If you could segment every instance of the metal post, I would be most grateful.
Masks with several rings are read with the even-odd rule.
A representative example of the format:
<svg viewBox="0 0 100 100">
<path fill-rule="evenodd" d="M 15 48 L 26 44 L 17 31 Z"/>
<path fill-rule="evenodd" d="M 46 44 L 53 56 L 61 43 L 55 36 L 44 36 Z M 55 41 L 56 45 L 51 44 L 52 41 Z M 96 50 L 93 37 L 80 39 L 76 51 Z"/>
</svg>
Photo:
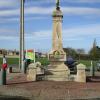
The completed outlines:
<svg viewBox="0 0 100 100">
<path fill-rule="evenodd" d="M 0 77 L 1 75 L 0 81 L 0 85 L 6 85 L 6 69 L 1 68 L 1 73 Z"/>
<path fill-rule="evenodd" d="M 7 61 L 5 55 L 3 55 L 3 62 L 1 70 L 1 71 L 0 75 L 1 73 L 0 78 L 0 85 L 6 85 L 6 73 L 7 65 Z"/>
<path fill-rule="evenodd" d="M 19 66 L 21 70 L 21 71 L 23 74 L 25 69 L 24 62 L 24 0 L 20 0 L 20 55 Z"/>
<path fill-rule="evenodd" d="M 91 61 L 91 65 L 90 72 L 90 76 L 93 76 L 91 77 L 95 76 L 95 70 L 94 66 L 93 61 Z"/>
<path fill-rule="evenodd" d="M 36 62 L 35 55 L 35 48 L 34 51 L 34 64 Z"/>
</svg>

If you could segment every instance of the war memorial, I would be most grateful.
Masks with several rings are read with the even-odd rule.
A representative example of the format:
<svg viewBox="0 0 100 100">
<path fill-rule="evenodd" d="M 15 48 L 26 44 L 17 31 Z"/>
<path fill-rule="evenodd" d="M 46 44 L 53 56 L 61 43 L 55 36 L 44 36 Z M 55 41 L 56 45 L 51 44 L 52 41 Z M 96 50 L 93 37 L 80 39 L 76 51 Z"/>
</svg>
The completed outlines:
<svg viewBox="0 0 100 100">
<path fill-rule="evenodd" d="M 58 0 L 56 4 L 56 6 L 55 10 L 54 10 L 52 15 L 53 19 L 53 25 L 52 40 L 52 48 L 49 54 L 48 54 L 50 62 L 50 66 L 49 64 L 46 70 L 44 70 L 44 77 L 43 75 L 44 79 L 43 77 L 44 80 L 59 81 L 71 81 L 72 77 L 73 79 L 72 81 L 82 82 L 86 82 L 85 66 L 86 65 L 81 64 L 77 65 L 77 75 L 72 75 L 70 74 L 70 70 L 64 63 L 66 60 L 66 54 L 63 49 L 62 38 L 62 24 L 63 14 L 60 8 L 59 2 L 60 4 L 59 0 Z M 30 66 L 29 64 L 28 77 L 28 81 L 30 78 L 30 81 L 36 81 L 36 64 L 31 64 Z"/>
<path fill-rule="evenodd" d="M 13 73 L 12 68 L 10 67 L 5 70 L 6 69 L 1 69 L 1 71 L 3 74 L 1 75 L 4 79 L 1 81 L 2 83 L 0 87 L 0 100 L 99 100 L 100 96 L 100 88 L 98 88 L 100 84 L 100 82 L 98 81 L 91 83 L 87 81 L 86 70 L 86 65 L 85 65 L 81 63 L 77 64 L 76 68 L 76 72 L 75 74 L 71 74 L 71 70 L 68 67 L 64 62 L 66 61 L 66 55 L 67 55 L 63 49 L 62 35 L 63 13 L 60 6 L 60 0 L 57 0 L 55 9 L 53 10 L 52 17 L 53 30 L 52 31 L 52 47 L 50 51 L 49 53 L 48 51 L 48 58 L 50 62 L 50 64 L 44 68 L 41 64 L 40 62 L 34 62 L 36 63 L 30 62 L 26 68 L 24 67 L 23 66 L 20 70 L 22 71 L 19 73 Z M 20 49 L 22 50 L 25 48 L 24 47 Z M 21 52 L 21 55 L 23 55 L 23 52 Z M 94 73 L 92 68 L 92 74 Z M 92 78 L 92 77 L 88 78 L 92 80 Z M 6 82 L 5 79 L 5 75 L 6 77 Z M 93 79 L 95 79 L 95 77 L 93 77 Z M 24 32 L 24 30 L 21 31 Z M 24 57 L 20 58 L 23 59 L 23 58 Z M 5 73 L 6 70 L 6 75 Z M 24 72 L 25 70 L 25 74 Z"/>
</svg>

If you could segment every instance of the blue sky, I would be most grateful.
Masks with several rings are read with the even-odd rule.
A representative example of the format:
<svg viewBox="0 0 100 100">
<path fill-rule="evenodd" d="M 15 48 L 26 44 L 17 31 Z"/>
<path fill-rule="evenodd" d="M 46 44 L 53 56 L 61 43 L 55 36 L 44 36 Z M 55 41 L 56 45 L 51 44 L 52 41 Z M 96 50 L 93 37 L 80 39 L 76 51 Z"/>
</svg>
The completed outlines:
<svg viewBox="0 0 100 100">
<path fill-rule="evenodd" d="M 85 49 L 87 51 L 92 47 L 93 41 L 96 37 L 97 45 L 100 46 L 100 0 L 61 0 L 61 9 L 63 13 L 64 16 L 63 21 L 63 47 L 71 47 L 76 49 L 81 48 Z M 51 50 L 52 46 L 52 13 L 55 8 L 55 1 L 57 0 L 26 0 L 25 5 L 25 47 L 26 49 L 30 49 L 35 48 L 36 50 L 49 51 Z M 0 48 L 9 49 L 19 49 L 19 24 L 20 4 L 20 0 L 0 0 Z"/>
</svg>

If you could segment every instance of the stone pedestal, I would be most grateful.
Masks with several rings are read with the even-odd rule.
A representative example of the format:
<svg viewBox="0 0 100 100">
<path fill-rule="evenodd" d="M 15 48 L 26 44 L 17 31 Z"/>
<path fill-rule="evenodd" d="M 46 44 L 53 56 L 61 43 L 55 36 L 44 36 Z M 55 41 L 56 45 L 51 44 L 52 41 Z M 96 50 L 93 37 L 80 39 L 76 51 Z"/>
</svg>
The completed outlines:
<svg viewBox="0 0 100 100">
<path fill-rule="evenodd" d="M 85 72 L 86 66 L 82 64 L 78 64 L 77 67 L 77 71 L 76 80 L 74 81 L 79 82 L 86 82 L 86 73 Z"/>
<path fill-rule="evenodd" d="M 55 50 L 52 54 L 49 54 L 50 65 L 48 66 L 47 71 L 46 80 L 57 81 L 68 81 L 69 79 L 70 72 L 68 68 L 64 63 L 64 62 L 66 59 L 66 54 L 65 56 L 64 51 L 62 55 L 60 51 L 55 51 L 60 53 L 59 54 L 59 55 L 54 54 Z"/>
<path fill-rule="evenodd" d="M 36 81 L 36 64 L 32 63 L 33 64 L 29 64 L 28 68 L 27 77 L 27 81 Z"/>
<path fill-rule="evenodd" d="M 46 76 L 46 80 L 57 81 L 68 81 L 69 79 L 68 80 L 70 72 L 67 66 L 62 62 L 52 62 L 54 63 L 50 63 L 52 64 L 48 66 L 48 75 Z"/>
</svg>

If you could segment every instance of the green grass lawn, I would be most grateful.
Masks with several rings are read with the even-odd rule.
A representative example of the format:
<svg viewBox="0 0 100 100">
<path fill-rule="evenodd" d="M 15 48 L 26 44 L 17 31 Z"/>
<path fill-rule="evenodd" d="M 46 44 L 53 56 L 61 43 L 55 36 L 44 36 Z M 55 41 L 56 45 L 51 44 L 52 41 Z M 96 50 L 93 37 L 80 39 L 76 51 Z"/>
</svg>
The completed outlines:
<svg viewBox="0 0 100 100">
<path fill-rule="evenodd" d="M 7 58 L 7 63 L 10 64 L 19 64 L 19 58 Z M 2 63 L 2 58 L 0 58 L 0 66 Z"/>
<path fill-rule="evenodd" d="M 85 67 L 90 67 L 91 65 L 91 60 L 79 60 L 78 63 L 82 63 L 83 64 L 87 66 Z M 96 66 L 97 61 L 93 61 L 93 65 Z"/>
<path fill-rule="evenodd" d="M 18 65 L 19 63 L 19 58 L 7 58 L 7 62 L 9 65 L 16 64 Z M 36 58 L 36 63 L 37 61 L 41 62 L 42 65 L 46 66 L 50 63 L 48 59 L 46 58 Z M 79 60 L 78 63 L 82 63 L 86 65 L 88 67 L 92 66 L 91 65 L 91 60 Z M 2 64 L 2 58 L 0 58 L 0 67 Z M 93 61 L 94 66 L 96 66 L 97 61 Z"/>
<path fill-rule="evenodd" d="M 19 63 L 19 58 L 7 58 L 7 62 L 9 65 L 16 64 L 18 65 Z M 47 58 L 36 58 L 36 62 L 41 62 L 41 64 L 45 66 L 49 64 L 49 62 Z M 0 67 L 2 64 L 2 58 L 0 58 Z"/>
<path fill-rule="evenodd" d="M 45 66 L 49 65 L 50 62 L 49 61 L 47 58 L 36 58 L 37 63 L 38 62 L 42 62 L 40 63 Z"/>
</svg>

